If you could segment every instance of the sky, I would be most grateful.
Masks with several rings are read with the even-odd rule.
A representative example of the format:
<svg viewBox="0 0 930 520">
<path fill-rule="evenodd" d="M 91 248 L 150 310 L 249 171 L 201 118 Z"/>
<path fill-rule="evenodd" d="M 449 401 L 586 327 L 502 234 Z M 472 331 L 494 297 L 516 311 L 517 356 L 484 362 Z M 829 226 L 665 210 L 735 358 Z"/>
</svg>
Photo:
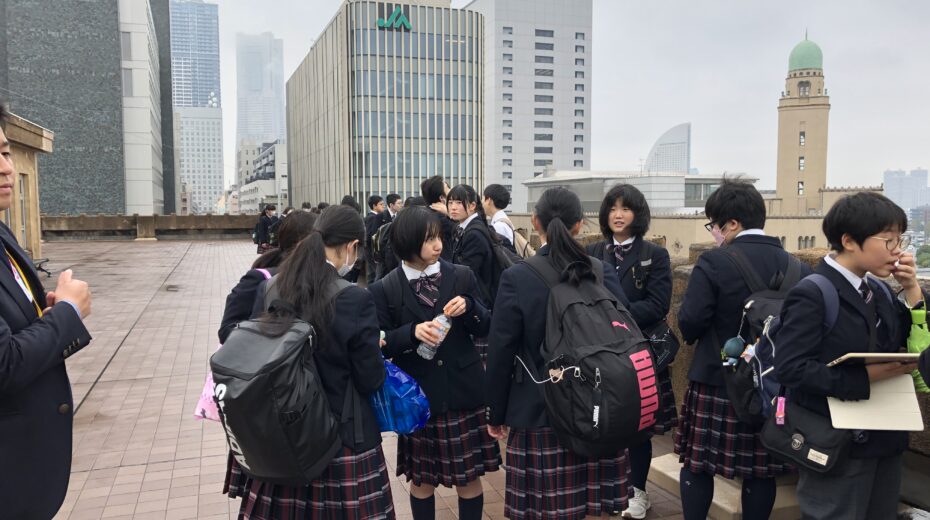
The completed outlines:
<svg viewBox="0 0 930 520">
<path fill-rule="evenodd" d="M 742 0 L 593 0 L 592 113 L 592 168 L 596 170 L 638 170 L 655 140 L 669 128 L 683 122 L 692 122 L 692 165 L 703 173 L 742 172 L 759 178 L 760 188 L 775 187 L 778 100 L 784 88 L 789 52 L 806 34 L 823 49 L 825 80 L 831 103 L 827 162 L 829 186 L 880 185 L 884 170 L 930 167 L 930 2 L 919 0 L 869 0 L 749 2 Z M 219 4 L 226 182 L 234 178 L 236 107 L 235 34 L 270 32 L 284 41 L 284 75 L 287 80 L 341 5 L 341 0 L 222 0 Z M 452 0 L 454 8 L 468 4 L 463 0 Z"/>
</svg>

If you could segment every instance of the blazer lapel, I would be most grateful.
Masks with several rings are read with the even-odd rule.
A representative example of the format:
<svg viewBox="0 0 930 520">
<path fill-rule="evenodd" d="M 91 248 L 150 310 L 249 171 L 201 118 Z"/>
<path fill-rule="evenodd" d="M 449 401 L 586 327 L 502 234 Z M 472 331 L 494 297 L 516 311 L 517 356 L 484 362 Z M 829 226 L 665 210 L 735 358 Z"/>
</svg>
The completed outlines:
<svg viewBox="0 0 930 520">
<path fill-rule="evenodd" d="M 629 252 L 624 257 L 617 270 L 620 279 L 623 279 L 627 272 L 638 262 L 639 252 L 641 245 L 641 239 L 637 238 Z M 615 255 L 610 255 L 614 257 L 614 262 L 616 258 Z"/>
<path fill-rule="evenodd" d="M 25 295 L 22 289 L 14 278 L 9 260 L 3 252 L 3 256 L 0 260 L 4 265 L 0 267 L 0 283 L 20 308 L 27 318 L 32 318 L 37 316 L 35 308 Z M 30 285 L 35 287 L 35 284 L 39 283 L 35 276 L 30 276 L 31 272 L 31 261 L 21 258 L 26 255 L 17 247 L 13 247 L 14 244 L 3 235 L 0 239 L 0 243 L 13 257 L 26 275 Z M 40 305 L 44 305 L 44 302 L 40 302 L 33 288 L 33 296 Z"/>
<path fill-rule="evenodd" d="M 441 280 L 439 296 L 436 306 L 440 309 L 453 298 L 458 295 L 453 294 L 453 292 L 457 282 L 456 277 L 457 272 L 453 264 L 440 260 L 441 274 Z M 438 315 L 438 309 L 436 313 Z"/>
</svg>

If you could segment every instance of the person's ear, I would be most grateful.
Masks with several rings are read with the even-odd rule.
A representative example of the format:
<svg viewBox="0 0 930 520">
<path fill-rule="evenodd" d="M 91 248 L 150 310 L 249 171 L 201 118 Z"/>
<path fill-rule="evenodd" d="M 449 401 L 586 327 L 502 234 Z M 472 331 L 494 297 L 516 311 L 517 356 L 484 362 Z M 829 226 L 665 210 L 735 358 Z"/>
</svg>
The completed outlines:
<svg viewBox="0 0 930 520">
<path fill-rule="evenodd" d="M 577 236 L 580 232 L 583 225 L 583 220 L 580 220 L 573 225 L 570 230 L 572 236 Z"/>
</svg>

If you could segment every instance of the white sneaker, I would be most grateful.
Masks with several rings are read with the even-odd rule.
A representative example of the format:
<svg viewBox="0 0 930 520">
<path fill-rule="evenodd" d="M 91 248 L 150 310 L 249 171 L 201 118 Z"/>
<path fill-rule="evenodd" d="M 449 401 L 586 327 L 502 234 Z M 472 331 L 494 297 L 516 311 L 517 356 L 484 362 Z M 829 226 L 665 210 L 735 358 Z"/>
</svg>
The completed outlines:
<svg viewBox="0 0 930 520">
<path fill-rule="evenodd" d="M 627 509 L 622 512 L 622 516 L 625 518 L 642 519 L 646 518 L 647 513 L 651 506 L 648 494 L 646 491 L 634 487 L 634 494 L 633 498 L 629 500 Z"/>
</svg>

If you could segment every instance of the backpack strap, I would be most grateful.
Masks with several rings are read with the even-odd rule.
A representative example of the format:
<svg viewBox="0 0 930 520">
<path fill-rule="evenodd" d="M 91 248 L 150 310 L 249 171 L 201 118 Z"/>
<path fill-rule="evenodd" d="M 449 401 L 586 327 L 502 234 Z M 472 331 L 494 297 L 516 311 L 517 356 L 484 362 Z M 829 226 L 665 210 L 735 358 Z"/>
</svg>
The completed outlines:
<svg viewBox="0 0 930 520">
<path fill-rule="evenodd" d="M 265 280 L 267 280 L 271 279 L 273 275 L 271 273 L 268 269 L 260 268 L 254 269 L 259 272 L 264 276 Z"/>
<path fill-rule="evenodd" d="M 399 278 L 402 273 L 402 269 L 396 268 L 381 279 L 385 297 L 387 301 L 389 313 L 395 325 L 399 325 L 401 313 L 400 309 L 404 306 L 404 289 L 400 282 Z"/>
<path fill-rule="evenodd" d="M 469 267 L 457 264 L 453 264 L 455 269 L 454 270 L 456 278 L 456 284 L 453 292 L 457 295 L 463 295 L 468 291 L 470 279 L 471 271 Z"/>
<path fill-rule="evenodd" d="M 824 276 L 818 273 L 814 273 L 807 276 L 804 280 L 814 283 L 820 291 L 824 301 L 825 314 L 823 324 L 825 332 L 829 334 L 835 325 L 838 318 L 839 308 L 839 297 L 835 286 Z"/>
<path fill-rule="evenodd" d="M 751 265 L 748 259 L 742 251 L 735 247 L 729 246 L 721 249 L 724 253 L 735 265 L 743 280 L 748 286 L 751 293 L 761 292 L 769 289 L 768 285 L 764 283 Z"/>
<path fill-rule="evenodd" d="M 788 260 L 788 264 L 783 278 L 778 290 L 781 292 L 786 293 L 800 281 L 801 277 L 801 263 L 793 255 L 789 255 Z"/>
<path fill-rule="evenodd" d="M 881 293 L 885 295 L 889 302 L 893 304 L 895 299 L 887 285 L 881 281 L 873 278 L 867 275 L 866 277 L 867 281 L 873 290 L 877 287 Z"/>
</svg>

